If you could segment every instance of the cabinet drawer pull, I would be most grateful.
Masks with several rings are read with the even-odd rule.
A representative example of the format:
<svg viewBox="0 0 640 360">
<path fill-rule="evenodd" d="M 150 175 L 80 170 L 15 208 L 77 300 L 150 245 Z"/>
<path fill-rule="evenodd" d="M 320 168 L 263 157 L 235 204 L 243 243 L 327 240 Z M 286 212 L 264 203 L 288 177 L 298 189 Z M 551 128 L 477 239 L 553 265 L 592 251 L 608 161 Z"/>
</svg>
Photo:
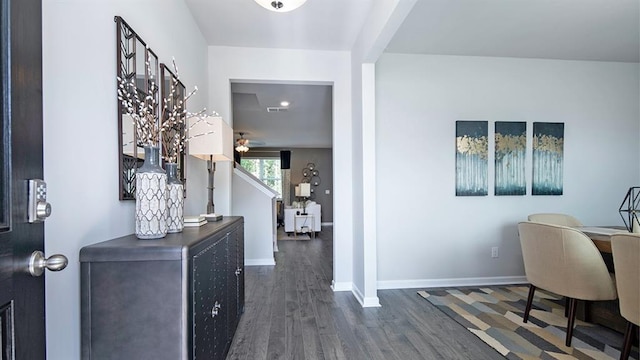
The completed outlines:
<svg viewBox="0 0 640 360">
<path fill-rule="evenodd" d="M 213 318 L 217 316 L 219 312 L 220 307 L 221 309 L 221 304 L 217 301 L 216 301 L 211 311 L 212 317 Z"/>
</svg>

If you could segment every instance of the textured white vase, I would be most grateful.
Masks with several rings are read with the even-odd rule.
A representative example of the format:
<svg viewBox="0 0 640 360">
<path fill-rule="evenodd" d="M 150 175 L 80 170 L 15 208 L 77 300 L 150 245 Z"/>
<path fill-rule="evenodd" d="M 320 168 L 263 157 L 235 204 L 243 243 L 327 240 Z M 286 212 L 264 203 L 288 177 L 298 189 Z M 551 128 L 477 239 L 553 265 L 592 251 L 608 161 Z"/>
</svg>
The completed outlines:
<svg viewBox="0 0 640 360">
<path fill-rule="evenodd" d="M 159 165 L 159 151 L 158 147 L 148 146 L 144 146 L 145 160 L 144 165 L 136 170 L 136 235 L 140 239 L 156 239 L 165 237 L 167 232 L 166 214 L 167 212 L 167 177 L 165 172 Z"/>
<path fill-rule="evenodd" d="M 177 163 L 165 163 L 165 166 L 167 174 L 167 218 L 166 220 L 168 233 L 174 233 L 181 232 L 184 227 L 183 206 L 184 208 L 184 196 L 183 185 L 177 175 Z"/>
</svg>

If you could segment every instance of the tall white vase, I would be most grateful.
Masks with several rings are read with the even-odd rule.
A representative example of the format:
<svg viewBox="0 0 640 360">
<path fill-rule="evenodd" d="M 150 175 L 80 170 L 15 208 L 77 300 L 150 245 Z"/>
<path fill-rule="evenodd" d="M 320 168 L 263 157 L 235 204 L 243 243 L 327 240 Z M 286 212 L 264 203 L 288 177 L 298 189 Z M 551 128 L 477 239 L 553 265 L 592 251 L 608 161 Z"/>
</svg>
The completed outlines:
<svg viewBox="0 0 640 360">
<path fill-rule="evenodd" d="M 145 146 L 144 149 L 145 160 L 143 165 L 136 170 L 136 236 L 140 239 L 156 239 L 165 237 L 167 233 L 166 212 L 167 214 L 167 202 L 166 198 L 167 190 L 167 177 L 165 171 L 159 166 L 159 148 L 155 146 Z"/>
</svg>

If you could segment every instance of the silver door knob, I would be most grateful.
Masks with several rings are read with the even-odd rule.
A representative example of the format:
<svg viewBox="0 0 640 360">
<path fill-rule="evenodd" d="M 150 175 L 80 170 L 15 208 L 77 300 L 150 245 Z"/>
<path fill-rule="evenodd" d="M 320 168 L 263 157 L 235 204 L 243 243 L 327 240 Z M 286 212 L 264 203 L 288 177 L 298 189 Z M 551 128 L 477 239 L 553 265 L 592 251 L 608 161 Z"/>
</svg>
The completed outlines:
<svg viewBox="0 0 640 360">
<path fill-rule="evenodd" d="M 30 257 L 28 270 L 31 275 L 35 277 L 41 276 L 46 268 L 51 271 L 59 271 L 65 269 L 68 263 L 68 260 L 66 256 L 59 254 L 53 255 L 46 259 L 44 255 L 41 251 L 34 251 Z"/>
</svg>

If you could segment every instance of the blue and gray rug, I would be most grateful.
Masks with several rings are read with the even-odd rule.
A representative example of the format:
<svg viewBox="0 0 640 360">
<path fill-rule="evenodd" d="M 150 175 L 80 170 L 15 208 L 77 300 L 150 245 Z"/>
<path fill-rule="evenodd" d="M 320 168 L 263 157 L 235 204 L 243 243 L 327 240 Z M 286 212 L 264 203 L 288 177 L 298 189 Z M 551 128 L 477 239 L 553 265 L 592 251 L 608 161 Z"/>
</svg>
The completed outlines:
<svg viewBox="0 0 640 360">
<path fill-rule="evenodd" d="M 460 289 L 445 289 L 418 291 L 420 295 L 496 350 L 508 359 L 545 359 L 554 360 L 577 359 L 618 359 L 624 335 L 601 326 L 576 320 L 571 347 L 564 346 L 567 320 L 564 316 L 564 301 L 562 297 L 538 289 L 535 294 L 534 302 L 528 323 L 523 323 L 522 318 L 526 304 L 528 286 L 507 286 Z M 638 348 L 633 347 L 630 359 L 638 360 Z"/>
</svg>

